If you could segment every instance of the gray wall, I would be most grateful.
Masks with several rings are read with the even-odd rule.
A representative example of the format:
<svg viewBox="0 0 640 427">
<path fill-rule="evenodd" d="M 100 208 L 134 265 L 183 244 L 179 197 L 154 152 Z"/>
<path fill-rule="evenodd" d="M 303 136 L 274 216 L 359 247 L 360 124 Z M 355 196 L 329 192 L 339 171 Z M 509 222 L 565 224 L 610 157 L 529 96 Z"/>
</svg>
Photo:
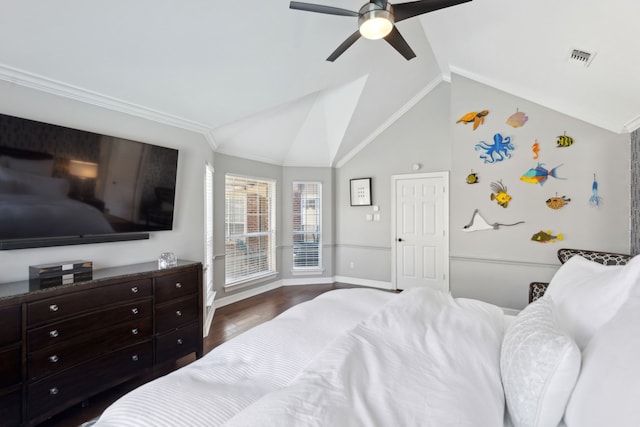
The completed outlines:
<svg viewBox="0 0 640 427">
<path fill-rule="evenodd" d="M 412 163 L 422 163 L 421 172 L 450 170 L 450 289 L 454 296 L 477 298 L 510 308 L 521 308 L 527 304 L 528 283 L 549 280 L 558 268 L 556 250 L 562 247 L 570 247 L 629 252 L 629 161 L 629 135 L 615 134 L 454 74 L 451 84 L 443 83 L 346 164 L 336 171 L 336 250 L 335 273 L 337 277 L 363 283 L 390 284 L 391 278 L 390 176 L 395 174 L 412 173 Z M 380 206 L 381 222 L 366 222 L 365 217 L 371 207 L 349 207 L 349 178 L 373 177 L 373 203 Z M 473 146 L 481 141 L 493 142 L 493 134 L 512 135 L 516 148 L 511 159 L 491 165 L 484 165 Z M 542 186 L 520 182 L 520 176 L 537 163 L 530 148 L 536 139 L 541 143 L 540 161 L 550 168 L 562 163 L 557 174 L 567 180 L 550 179 Z M 464 234 L 461 230 L 477 207 L 487 221 L 507 223 L 524 220 L 524 225 Z M 502 179 L 514 199 L 506 210 L 490 200 L 490 182 Z M 471 125 L 454 124 L 466 112 L 490 109 L 484 125 L 473 131 Z M 564 233 L 565 241 L 543 244 L 530 241 L 531 236 L 541 229 Z M 557 211 L 549 209 L 543 202 L 557 193 L 573 199 L 566 207 Z M 603 204 L 598 210 L 588 205 L 594 173 L 596 173 Z M 514 129 L 504 122 L 517 109 L 526 113 L 530 119 L 522 128 Z M 564 149 L 556 148 L 555 138 L 565 132 L 576 140 L 574 146 Z M 464 180 L 472 169 L 480 175 L 480 184 L 467 185 Z"/>
<path fill-rule="evenodd" d="M 179 149 L 179 154 L 174 231 L 152 232 L 149 240 L 21 250 L 0 251 L 1 281 L 6 282 L 28 278 L 28 265 L 83 259 L 93 261 L 94 269 L 154 260 L 163 252 L 173 251 L 179 258 L 202 261 L 204 252 L 203 227 L 204 220 L 203 185 L 205 162 L 213 162 L 213 153 L 202 135 L 126 114 L 15 85 L 2 81 L 0 85 L 0 113 L 139 141 Z"/>
<path fill-rule="evenodd" d="M 312 279 L 324 281 L 334 278 L 354 283 L 389 286 L 391 281 L 391 175 L 414 173 L 413 164 L 422 165 L 418 172 L 450 171 L 450 254 L 450 287 L 453 295 L 476 298 L 517 309 L 525 306 L 529 281 L 550 279 L 559 265 L 554 254 L 560 246 L 629 252 L 630 136 L 612 133 L 453 74 L 451 84 L 441 83 L 348 162 L 337 168 L 300 168 L 275 166 L 216 153 L 215 157 L 201 135 L 60 97 L 0 82 L 0 112 L 7 114 L 180 149 L 174 231 L 153 233 L 149 241 L 127 242 L 0 252 L 4 282 L 28 277 L 28 265 L 75 259 L 90 259 L 97 268 L 152 260 L 165 251 L 174 251 L 181 259 L 203 260 L 203 179 L 205 162 L 214 164 L 215 284 L 219 299 L 241 291 L 224 292 L 224 177 L 226 173 L 276 179 L 277 233 L 277 274 L 272 283 L 300 280 L 291 274 L 290 192 L 293 180 L 319 180 L 323 182 L 323 243 L 324 273 Z M 484 165 L 472 147 L 481 140 L 491 142 L 495 132 L 512 135 L 516 149 L 511 159 L 496 165 Z M 543 186 L 520 183 L 519 176 L 536 164 L 529 146 L 537 139 L 541 144 L 540 158 L 548 168 L 563 163 L 557 173 L 567 180 L 550 180 Z M 349 179 L 372 177 L 372 203 L 380 207 L 380 221 L 366 221 L 366 214 L 374 213 L 371 207 L 349 206 Z M 525 221 L 525 225 L 474 233 L 460 232 L 477 207 L 489 222 Z M 506 210 L 491 202 L 489 183 L 502 178 L 514 200 Z M 465 112 L 486 108 L 492 111 L 477 132 L 454 121 Z M 530 241 L 530 236 L 541 228 L 565 234 L 564 242 L 541 244 Z M 588 206 L 594 171 L 597 175 L 604 204 L 598 210 Z M 543 202 L 556 193 L 572 198 L 571 204 L 559 211 L 551 211 Z M 503 123 L 517 109 L 528 114 L 530 122 L 516 130 Z M 568 149 L 555 149 L 555 137 L 565 131 L 577 141 Z M 464 182 L 471 169 L 480 174 L 480 183 L 471 187 Z"/>
<path fill-rule="evenodd" d="M 605 250 L 628 253 L 629 249 L 629 190 L 630 182 L 629 135 L 615 134 L 457 75 L 453 75 L 451 85 L 452 156 L 450 221 L 451 289 L 453 294 L 488 300 L 503 306 L 519 308 L 525 305 L 529 281 L 549 280 L 557 268 L 556 250 L 563 247 Z M 511 158 L 494 164 L 484 164 L 474 146 L 481 141 L 492 143 L 495 132 L 510 137 L 515 147 Z M 489 223 L 511 223 L 522 220 L 525 224 L 494 230 L 464 233 L 461 228 L 469 222 L 476 207 Z M 551 178 L 543 185 L 522 182 L 519 177 L 540 161 L 548 170 L 560 164 L 556 174 L 564 180 Z M 490 199 L 490 183 L 502 179 L 513 199 L 506 209 Z M 490 109 L 484 124 L 474 131 L 471 125 L 454 124 L 466 112 Z M 531 236 L 541 229 L 564 234 L 564 241 L 544 244 L 531 241 Z M 600 209 L 589 206 L 594 172 L 599 184 L 599 193 L 604 199 Z M 517 110 L 525 112 L 529 119 L 524 126 L 515 129 L 504 122 Z M 545 200 L 556 195 L 571 197 L 571 203 L 559 210 L 547 208 Z M 565 133 L 576 140 L 569 148 L 556 148 L 556 137 Z M 471 185 L 465 184 L 465 178 L 472 169 L 479 174 L 480 184 Z M 539 159 L 534 160 L 531 146 L 537 140 L 540 146 Z"/>
<path fill-rule="evenodd" d="M 631 221 L 630 253 L 635 255 L 640 253 L 640 131 L 637 130 L 631 133 L 631 211 L 630 209 Z"/>
<path fill-rule="evenodd" d="M 438 86 L 348 162 L 336 170 L 336 234 L 335 273 L 338 279 L 365 284 L 391 286 L 391 175 L 414 173 L 412 166 L 417 163 L 421 165 L 419 172 L 448 171 L 451 167 L 449 111 L 450 96 L 448 84 L 443 83 Z M 366 221 L 366 215 L 374 213 L 371 206 L 350 207 L 350 179 L 372 177 L 372 203 L 380 208 L 380 222 Z"/>
<path fill-rule="evenodd" d="M 283 177 L 282 208 L 280 209 L 282 220 L 282 276 L 286 283 L 294 283 L 298 284 L 309 283 L 318 283 L 320 278 L 325 278 L 320 281 L 330 281 L 333 275 L 334 216 L 334 195 L 333 191 L 334 179 L 334 170 L 330 168 L 310 167 L 283 167 Z M 293 222 L 292 211 L 292 190 L 294 181 L 322 182 L 322 210 L 321 214 L 322 226 L 322 272 L 302 275 L 292 273 L 293 262 L 292 245 L 292 226 Z"/>
<path fill-rule="evenodd" d="M 223 298 L 240 292 L 244 292 L 259 285 L 263 286 L 271 282 L 281 280 L 282 264 L 282 198 L 283 190 L 282 167 L 222 154 L 216 153 L 214 161 L 214 266 L 214 290 L 217 291 L 216 299 Z M 224 290 L 225 279 L 225 174 L 230 174 L 263 179 L 270 179 L 276 181 L 276 269 L 278 273 L 275 277 L 265 281 L 240 285 L 228 290 Z"/>
</svg>

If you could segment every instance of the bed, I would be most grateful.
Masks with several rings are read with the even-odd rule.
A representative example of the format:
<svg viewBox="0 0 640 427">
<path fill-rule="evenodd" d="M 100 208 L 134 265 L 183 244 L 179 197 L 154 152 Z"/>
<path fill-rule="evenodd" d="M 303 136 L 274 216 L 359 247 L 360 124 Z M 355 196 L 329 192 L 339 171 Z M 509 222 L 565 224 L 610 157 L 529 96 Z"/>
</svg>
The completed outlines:
<svg viewBox="0 0 640 427">
<path fill-rule="evenodd" d="M 225 343 L 193 363 L 128 393 L 103 412 L 94 426 L 384 426 L 565 426 L 640 425 L 640 368 L 636 367 L 640 348 L 640 258 L 629 258 L 627 265 L 604 265 L 576 255 L 561 266 L 543 295 L 515 316 L 505 315 L 500 307 L 476 300 L 452 297 L 447 293 L 426 289 L 411 289 L 398 294 L 369 289 L 338 289 L 293 307 L 281 315 Z"/>
</svg>

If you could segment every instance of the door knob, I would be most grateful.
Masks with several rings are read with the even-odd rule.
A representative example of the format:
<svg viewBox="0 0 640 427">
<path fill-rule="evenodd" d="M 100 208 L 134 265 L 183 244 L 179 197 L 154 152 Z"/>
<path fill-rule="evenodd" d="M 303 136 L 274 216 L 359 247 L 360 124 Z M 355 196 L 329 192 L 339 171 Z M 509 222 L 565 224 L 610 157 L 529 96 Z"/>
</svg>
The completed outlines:
<svg viewBox="0 0 640 427">
<path fill-rule="evenodd" d="M 398 238 L 397 240 L 398 242 L 402 242 L 404 240 L 402 238 Z"/>
</svg>

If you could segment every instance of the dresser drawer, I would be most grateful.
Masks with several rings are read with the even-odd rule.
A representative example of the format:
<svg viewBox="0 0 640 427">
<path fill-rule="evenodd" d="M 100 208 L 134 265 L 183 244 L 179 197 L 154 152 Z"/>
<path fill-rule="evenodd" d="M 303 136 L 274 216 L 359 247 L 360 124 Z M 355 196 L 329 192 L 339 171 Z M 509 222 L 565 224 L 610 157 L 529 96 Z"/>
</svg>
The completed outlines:
<svg viewBox="0 0 640 427">
<path fill-rule="evenodd" d="M 19 389 L 6 394 L 0 394 L 0 427 L 14 427 L 20 425 L 22 408 L 21 401 L 22 394 Z"/>
<path fill-rule="evenodd" d="M 142 319 L 93 332 L 56 346 L 51 346 L 28 355 L 28 377 L 30 381 L 40 378 L 46 375 L 53 374 L 98 356 L 106 352 L 129 346 L 141 341 L 150 339 L 152 335 L 152 317 Z"/>
<path fill-rule="evenodd" d="M 0 351 L 0 388 L 2 388 L 16 384 L 21 383 L 21 374 L 22 372 L 21 367 L 22 353 L 20 344 Z"/>
<path fill-rule="evenodd" d="M 3 326 L 0 329 L 0 346 L 2 346 L 15 343 L 21 340 L 21 306 L 19 305 L 0 309 L 0 318 Z"/>
<path fill-rule="evenodd" d="M 57 322 L 29 330 L 27 334 L 28 351 L 33 352 L 44 348 L 51 345 L 55 345 L 84 334 L 88 331 L 100 330 L 120 323 L 124 323 L 152 316 L 152 302 L 151 298 L 147 298 L 105 310 L 94 312 L 88 314 Z"/>
<path fill-rule="evenodd" d="M 160 363 L 176 359 L 194 352 L 198 353 L 199 337 L 202 333 L 197 322 L 195 322 L 168 333 L 156 337 L 156 363 Z"/>
<path fill-rule="evenodd" d="M 197 294 L 193 296 L 176 300 L 156 307 L 155 317 L 156 321 L 156 333 L 162 333 L 178 327 L 198 319 L 199 310 Z"/>
<path fill-rule="evenodd" d="M 52 376 L 31 384 L 28 387 L 27 411 L 29 420 L 41 421 L 46 418 L 48 413 L 54 413 L 86 399 L 87 397 L 109 388 L 115 384 L 120 383 L 126 379 L 143 373 L 143 371 L 152 366 L 153 352 L 152 340 L 115 352 L 107 354 L 101 357 L 82 364 L 57 375 Z"/>
<path fill-rule="evenodd" d="M 164 275 L 155 278 L 155 297 L 156 303 L 162 303 L 177 298 L 183 297 L 192 294 L 197 293 L 199 284 L 198 275 L 198 271 L 194 270 L 177 273 Z"/>
<path fill-rule="evenodd" d="M 86 311 L 102 307 L 110 304 L 119 303 L 147 296 L 151 296 L 152 291 L 151 282 L 151 278 L 136 280 L 74 293 L 31 303 L 28 304 L 27 315 L 28 326 L 39 324 L 44 322 L 55 321 L 72 315 L 76 315 Z"/>
</svg>

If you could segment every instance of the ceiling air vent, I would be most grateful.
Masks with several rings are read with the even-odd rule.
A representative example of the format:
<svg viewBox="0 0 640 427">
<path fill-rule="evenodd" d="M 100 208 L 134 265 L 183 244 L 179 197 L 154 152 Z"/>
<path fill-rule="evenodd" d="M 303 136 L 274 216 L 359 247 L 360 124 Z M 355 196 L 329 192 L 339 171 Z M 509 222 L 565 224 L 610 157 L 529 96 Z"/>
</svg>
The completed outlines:
<svg viewBox="0 0 640 427">
<path fill-rule="evenodd" d="M 577 49 L 572 49 L 569 56 L 569 62 L 582 65 L 588 67 L 591 63 L 596 53 L 591 53 L 583 50 Z"/>
</svg>

